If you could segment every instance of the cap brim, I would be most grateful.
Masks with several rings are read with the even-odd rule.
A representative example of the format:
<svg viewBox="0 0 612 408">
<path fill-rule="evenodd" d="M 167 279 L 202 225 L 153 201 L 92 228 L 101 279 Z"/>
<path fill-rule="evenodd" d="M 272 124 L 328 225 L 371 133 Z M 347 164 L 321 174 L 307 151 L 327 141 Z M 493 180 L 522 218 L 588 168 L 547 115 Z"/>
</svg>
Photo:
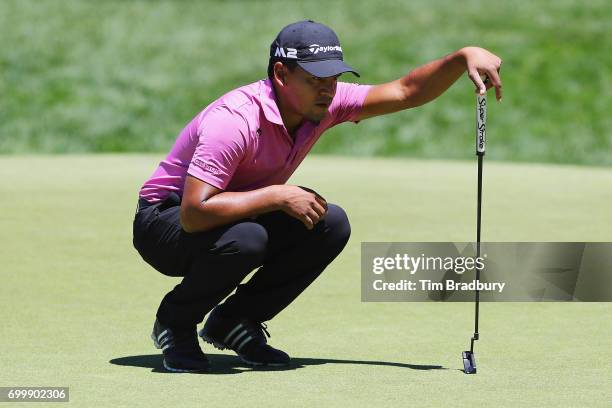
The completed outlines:
<svg viewBox="0 0 612 408">
<path fill-rule="evenodd" d="M 297 64 L 303 69 L 312 75 L 323 78 L 333 76 L 347 72 L 351 72 L 358 77 L 360 77 L 359 73 L 351 67 L 346 64 L 341 60 L 335 59 L 329 59 L 331 60 L 307 61 L 298 61 Z"/>
</svg>

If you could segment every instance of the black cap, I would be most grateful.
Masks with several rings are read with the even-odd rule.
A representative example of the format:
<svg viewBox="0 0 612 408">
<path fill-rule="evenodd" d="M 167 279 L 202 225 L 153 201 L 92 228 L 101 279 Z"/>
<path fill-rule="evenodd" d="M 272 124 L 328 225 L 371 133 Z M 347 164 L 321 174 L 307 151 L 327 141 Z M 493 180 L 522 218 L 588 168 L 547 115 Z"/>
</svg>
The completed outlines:
<svg viewBox="0 0 612 408">
<path fill-rule="evenodd" d="M 346 72 L 351 72 L 357 76 L 360 74 L 351 67 L 344 63 L 342 49 L 337 36 L 331 28 L 311 20 L 304 20 L 289 25 L 283 28 L 272 43 L 270 49 L 270 57 L 285 60 L 293 60 L 304 70 L 317 77 L 330 77 Z"/>
</svg>

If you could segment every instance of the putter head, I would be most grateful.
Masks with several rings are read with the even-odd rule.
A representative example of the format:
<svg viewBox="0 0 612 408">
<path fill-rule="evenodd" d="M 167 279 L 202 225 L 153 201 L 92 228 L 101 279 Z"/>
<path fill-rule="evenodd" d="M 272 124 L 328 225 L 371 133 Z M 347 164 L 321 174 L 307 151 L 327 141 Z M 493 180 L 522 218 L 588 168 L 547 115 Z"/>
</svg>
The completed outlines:
<svg viewBox="0 0 612 408">
<path fill-rule="evenodd" d="M 475 357 L 474 353 L 470 351 L 464 351 L 462 354 L 463 361 L 464 367 L 464 373 L 467 374 L 475 374 L 477 371 Z"/>
</svg>

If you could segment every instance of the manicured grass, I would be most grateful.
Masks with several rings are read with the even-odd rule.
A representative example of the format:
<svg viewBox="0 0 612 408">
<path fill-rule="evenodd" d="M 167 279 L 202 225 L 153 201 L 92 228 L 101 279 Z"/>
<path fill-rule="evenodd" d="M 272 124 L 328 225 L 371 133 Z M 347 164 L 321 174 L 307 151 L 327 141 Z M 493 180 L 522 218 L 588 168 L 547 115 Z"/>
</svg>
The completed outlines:
<svg viewBox="0 0 612 408">
<path fill-rule="evenodd" d="M 226 91 L 265 77 L 269 44 L 283 25 L 309 17 L 332 26 L 340 36 L 347 60 L 362 72 L 361 83 L 378 83 L 396 79 L 414 68 L 469 44 L 483 46 L 503 57 L 504 103 L 490 106 L 490 139 L 496 142 L 488 157 L 505 160 L 610 165 L 612 144 L 612 85 L 609 23 L 612 19 L 612 3 L 604 0 L 577 1 L 573 0 L 500 2 L 470 1 L 327 1 L 290 2 L 268 1 L 115 1 L 93 2 L 58 0 L 8 0 L 0 2 L 0 95 L 0 153 L 47 152 L 75 152 L 166 151 L 182 127 L 206 105 Z M 314 148 L 319 153 L 447 158 L 461 158 L 473 147 L 473 87 L 465 75 L 448 92 L 433 103 L 417 109 L 363 122 L 358 128 L 344 125 L 330 131 Z M 346 75 L 342 80 L 353 81 L 357 79 Z"/>
<path fill-rule="evenodd" d="M 175 375 L 160 371 L 161 360 L 149 337 L 158 301 L 179 280 L 162 276 L 142 261 L 131 245 L 131 225 L 139 186 L 151 173 L 163 155 L 79 155 L 71 156 L 17 156 L 0 158 L 0 171 L 5 180 L 0 209 L 0 257 L 2 261 L 2 284 L 0 288 L 0 386 L 70 386 L 71 406 L 181 406 L 274 407 L 301 406 L 470 406 L 609 407 L 612 352 L 607 341 L 612 335 L 610 303 L 485 303 L 481 309 L 481 340 L 476 347 L 480 374 L 468 377 L 461 372 L 460 352 L 466 348 L 472 329 L 473 305 L 458 303 L 360 303 L 360 241 L 472 241 L 475 234 L 475 162 L 309 157 L 290 182 L 312 187 L 348 212 L 353 232 L 347 248 L 297 301 L 269 323 L 272 344 L 291 353 L 295 364 L 288 370 L 252 370 L 240 364 L 233 355 L 203 346 L 211 356 L 213 371 L 205 375 Z M 610 241 L 612 170 L 585 167 L 526 165 L 485 162 L 483 239 L 493 241 Z"/>
</svg>

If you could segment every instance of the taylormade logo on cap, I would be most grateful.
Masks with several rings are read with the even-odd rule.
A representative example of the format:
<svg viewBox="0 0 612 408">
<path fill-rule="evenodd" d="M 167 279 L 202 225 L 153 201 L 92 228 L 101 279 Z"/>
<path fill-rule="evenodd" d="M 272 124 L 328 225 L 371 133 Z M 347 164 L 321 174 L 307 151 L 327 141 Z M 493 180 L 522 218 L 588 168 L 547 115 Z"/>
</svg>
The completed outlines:
<svg viewBox="0 0 612 408">
<path fill-rule="evenodd" d="M 313 44 L 309 46 L 309 49 L 311 53 L 316 54 L 319 52 L 337 51 L 342 52 L 342 48 L 339 46 L 326 46 L 322 47 L 317 44 Z"/>
<path fill-rule="evenodd" d="M 317 77 L 325 77 L 334 76 L 346 72 L 353 72 L 356 76 L 360 76 L 354 69 L 343 62 L 343 51 L 338 38 L 332 29 L 322 24 L 309 20 L 305 20 L 288 25 L 281 30 L 270 46 L 270 58 L 295 60 L 302 69 Z"/>
</svg>

